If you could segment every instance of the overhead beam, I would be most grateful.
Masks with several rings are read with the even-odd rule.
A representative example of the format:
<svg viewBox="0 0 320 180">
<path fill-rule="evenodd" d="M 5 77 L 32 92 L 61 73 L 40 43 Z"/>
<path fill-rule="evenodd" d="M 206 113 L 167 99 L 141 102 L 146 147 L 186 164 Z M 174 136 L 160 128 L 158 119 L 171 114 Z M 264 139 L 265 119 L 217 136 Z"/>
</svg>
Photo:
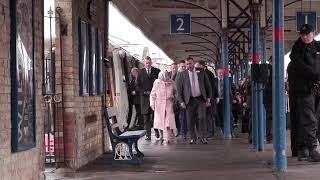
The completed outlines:
<svg viewBox="0 0 320 180">
<path fill-rule="evenodd" d="M 215 63 L 218 62 L 214 59 L 210 59 L 205 56 L 201 55 L 197 55 L 193 54 L 195 55 L 188 55 L 191 57 L 197 57 L 209 62 L 211 61 Z"/>
<path fill-rule="evenodd" d="M 195 35 L 191 34 L 181 34 L 183 35 L 187 35 L 193 37 L 194 37 L 205 40 L 206 41 L 213 45 L 217 48 L 218 48 L 216 44 L 212 41 L 207 39 L 200 36 Z"/>
<path fill-rule="evenodd" d="M 196 24 L 200 25 L 209 29 L 219 37 L 219 40 L 221 36 L 220 35 L 218 32 L 209 26 L 199 22 L 192 20 L 191 21 L 191 22 Z"/>
<path fill-rule="evenodd" d="M 217 60 L 212 57 L 207 55 L 197 54 L 192 54 L 188 56 L 193 57 L 200 57 L 205 58 L 209 61 L 217 62 Z"/>
<path fill-rule="evenodd" d="M 209 51 L 210 51 L 215 54 L 217 54 L 217 51 L 214 51 L 206 46 L 198 44 L 196 43 L 198 42 L 183 42 L 180 44 L 192 45 L 196 46 L 201 47 L 208 50 Z"/>
<path fill-rule="evenodd" d="M 218 23 L 221 25 L 221 19 L 216 16 L 212 11 L 208 9 L 194 3 L 188 2 L 189 1 L 179 0 L 175 0 L 173 1 L 183 3 L 197 7 L 204 10 L 212 15 L 213 18 L 217 19 Z"/>
<path fill-rule="evenodd" d="M 184 51 L 187 52 L 198 52 L 203 51 L 207 52 L 209 50 L 205 49 L 188 49 Z"/>
</svg>

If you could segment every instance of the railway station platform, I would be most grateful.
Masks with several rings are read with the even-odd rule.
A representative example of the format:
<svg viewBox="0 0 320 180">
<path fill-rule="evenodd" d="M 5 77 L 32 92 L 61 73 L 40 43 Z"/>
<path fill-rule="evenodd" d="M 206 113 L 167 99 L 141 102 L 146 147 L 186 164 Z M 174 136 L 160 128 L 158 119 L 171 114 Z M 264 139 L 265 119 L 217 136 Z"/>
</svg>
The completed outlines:
<svg viewBox="0 0 320 180">
<path fill-rule="evenodd" d="M 248 144 L 246 135 L 238 133 L 232 141 L 227 141 L 218 136 L 208 140 L 208 145 L 200 144 L 190 144 L 182 139 L 177 138 L 173 143 L 167 144 L 165 141 L 162 145 L 154 136 L 151 142 L 140 139 L 141 148 L 145 154 L 144 162 L 141 166 L 123 165 L 111 165 L 111 154 L 104 154 L 94 161 L 90 163 L 76 172 L 68 169 L 47 169 L 45 175 L 48 180 L 58 179 L 101 180 L 107 179 L 124 180 L 204 180 L 208 179 L 223 180 L 312 180 L 318 180 L 320 176 L 320 163 L 313 163 L 305 161 L 298 161 L 297 158 L 292 158 L 289 151 L 290 145 L 287 149 L 288 163 L 288 171 L 283 174 L 276 173 L 273 169 L 273 152 L 272 144 L 267 144 L 264 152 L 253 152 Z M 291 140 L 287 139 L 289 145 Z M 287 137 L 290 137 L 288 133 Z"/>
</svg>

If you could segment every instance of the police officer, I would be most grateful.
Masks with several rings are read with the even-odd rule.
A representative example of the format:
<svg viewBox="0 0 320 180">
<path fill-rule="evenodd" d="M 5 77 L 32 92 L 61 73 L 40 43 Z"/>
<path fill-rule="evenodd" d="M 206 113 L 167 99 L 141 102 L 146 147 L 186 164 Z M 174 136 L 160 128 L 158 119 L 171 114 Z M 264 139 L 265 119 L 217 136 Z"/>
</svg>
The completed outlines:
<svg viewBox="0 0 320 180">
<path fill-rule="evenodd" d="M 288 70 L 288 74 L 290 78 L 291 87 L 290 91 L 295 95 L 295 101 L 296 105 L 295 109 L 298 117 L 296 122 L 299 124 L 298 129 L 298 159 L 302 160 L 308 156 L 307 150 L 305 152 L 305 146 L 309 152 L 309 161 L 320 161 L 320 154 L 317 150 L 317 139 L 316 135 L 317 131 L 317 127 L 316 108 L 317 108 L 316 97 L 311 93 L 310 89 L 314 83 L 320 81 L 320 69 L 314 68 L 317 61 L 317 52 L 320 51 L 320 47 L 318 42 L 314 40 L 315 35 L 313 27 L 308 24 L 304 24 L 300 29 L 300 37 L 295 43 L 292 49 L 290 56 L 291 60 L 290 65 L 290 70 Z"/>
</svg>

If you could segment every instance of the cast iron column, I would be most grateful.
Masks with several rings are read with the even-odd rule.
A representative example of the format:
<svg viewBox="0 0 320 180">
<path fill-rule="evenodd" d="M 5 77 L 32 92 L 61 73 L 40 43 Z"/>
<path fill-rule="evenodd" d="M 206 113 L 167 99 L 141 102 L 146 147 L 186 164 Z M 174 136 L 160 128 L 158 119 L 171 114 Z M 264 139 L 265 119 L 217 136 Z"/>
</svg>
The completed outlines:
<svg viewBox="0 0 320 180">
<path fill-rule="evenodd" d="M 266 64 L 267 59 L 266 50 L 266 37 L 265 39 L 266 34 L 264 33 L 266 33 L 265 29 L 263 29 L 261 35 L 261 41 L 262 57 L 262 64 Z M 266 110 L 264 106 L 263 111 L 263 118 L 264 132 L 265 137 L 266 135 Z"/>
<path fill-rule="evenodd" d="M 258 145 L 258 130 L 257 113 L 257 101 L 256 86 L 255 82 L 253 80 L 252 73 L 251 74 L 251 80 L 250 78 L 251 86 L 251 125 L 251 129 L 252 147 L 255 151 L 256 150 Z M 251 67 L 254 62 L 253 57 L 254 59 L 253 53 L 254 55 L 253 51 L 254 41 L 253 42 L 254 36 L 254 30 L 253 19 L 251 22 L 251 45 L 250 49 L 251 59 Z M 253 68 L 251 68 L 251 73 L 252 71 L 252 69 Z"/>
<path fill-rule="evenodd" d="M 222 66 L 224 74 L 223 77 L 224 78 L 223 81 L 223 111 L 224 117 L 223 115 L 224 121 L 224 138 L 227 139 L 231 139 L 231 135 L 230 118 L 231 109 L 230 106 L 230 87 L 229 72 L 228 44 L 228 34 L 227 30 L 225 30 L 223 31 L 222 42 Z"/>
<path fill-rule="evenodd" d="M 254 134 L 258 136 L 256 138 L 257 148 L 261 152 L 264 148 L 264 142 L 263 111 L 263 100 L 262 83 L 260 82 L 254 82 L 253 84 L 255 88 L 253 99 L 256 103 L 255 114 L 253 121 L 255 121 L 255 127 L 256 129 Z M 259 64 L 261 59 L 260 52 L 259 53 L 260 41 L 260 37 L 259 39 L 260 31 L 260 9 L 261 5 L 258 3 L 253 3 L 251 7 L 252 17 L 253 31 L 252 35 L 253 39 L 252 51 L 253 51 L 252 57 L 253 59 L 252 63 L 255 64 Z"/>
<path fill-rule="evenodd" d="M 274 166 L 275 170 L 280 171 L 287 171 L 286 144 L 286 126 L 285 103 L 285 94 L 284 71 L 284 4 L 283 0 L 273 0 L 273 53 L 273 73 L 272 71 L 273 79 L 273 135 L 274 157 Z"/>
</svg>

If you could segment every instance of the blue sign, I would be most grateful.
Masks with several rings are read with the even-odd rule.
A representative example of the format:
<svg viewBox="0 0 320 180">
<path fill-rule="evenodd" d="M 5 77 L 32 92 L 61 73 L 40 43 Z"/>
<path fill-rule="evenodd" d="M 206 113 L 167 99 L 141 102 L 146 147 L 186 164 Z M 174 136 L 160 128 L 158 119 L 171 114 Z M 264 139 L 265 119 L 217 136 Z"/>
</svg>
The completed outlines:
<svg viewBox="0 0 320 180">
<path fill-rule="evenodd" d="M 170 33 L 173 34 L 191 34 L 191 19 L 190 14 L 172 14 L 170 20 L 171 18 L 171 22 Z"/>
<path fill-rule="evenodd" d="M 296 12 L 296 31 L 299 32 L 301 26 L 305 24 L 309 24 L 312 25 L 316 32 L 317 30 L 317 15 L 315 11 L 311 12 Z"/>
</svg>

